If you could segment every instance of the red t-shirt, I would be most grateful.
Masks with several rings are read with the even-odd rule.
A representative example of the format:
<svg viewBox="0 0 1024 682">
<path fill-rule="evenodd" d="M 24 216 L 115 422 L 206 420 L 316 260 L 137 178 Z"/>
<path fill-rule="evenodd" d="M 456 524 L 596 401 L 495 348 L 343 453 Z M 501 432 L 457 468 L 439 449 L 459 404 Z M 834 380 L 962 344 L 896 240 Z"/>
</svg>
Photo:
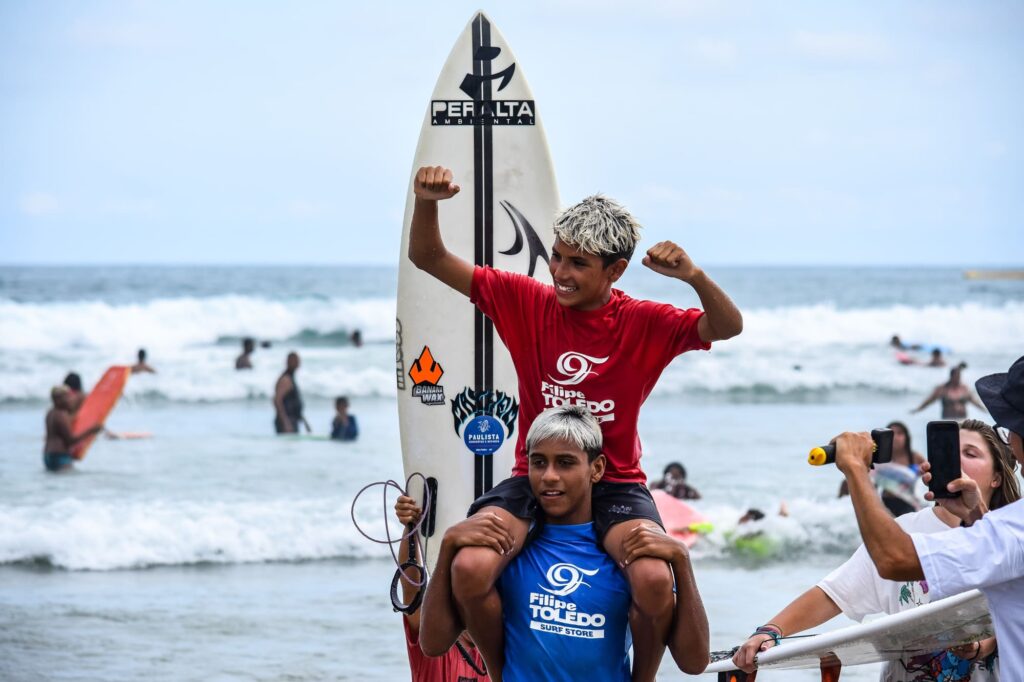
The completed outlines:
<svg viewBox="0 0 1024 682">
<path fill-rule="evenodd" d="M 409 624 L 408 619 L 403 617 L 412 682 L 489 682 L 489 676 L 481 676 L 472 669 L 463 658 L 457 648 L 453 646 L 445 655 L 438 657 L 428 657 L 423 654 L 419 646 L 418 639 L 413 637 Z M 476 664 L 482 671 L 485 667 L 478 651 L 474 648 L 468 649 Z"/>
<path fill-rule="evenodd" d="M 475 267 L 470 300 L 494 322 L 495 330 L 508 348 L 517 372 L 520 406 L 514 476 L 528 475 L 525 437 L 535 417 L 545 409 L 568 404 L 585 404 L 601 423 L 607 464 L 604 480 L 619 482 L 647 482 L 640 465 L 641 445 L 637 430 L 639 410 L 666 366 L 679 354 L 696 349 L 710 350 L 711 344 L 701 341 L 697 324 L 704 311 L 697 309 L 681 310 L 671 305 L 632 298 L 614 288 L 608 303 L 595 311 L 577 311 L 559 304 L 553 287 L 526 276 L 485 267 Z"/>
</svg>

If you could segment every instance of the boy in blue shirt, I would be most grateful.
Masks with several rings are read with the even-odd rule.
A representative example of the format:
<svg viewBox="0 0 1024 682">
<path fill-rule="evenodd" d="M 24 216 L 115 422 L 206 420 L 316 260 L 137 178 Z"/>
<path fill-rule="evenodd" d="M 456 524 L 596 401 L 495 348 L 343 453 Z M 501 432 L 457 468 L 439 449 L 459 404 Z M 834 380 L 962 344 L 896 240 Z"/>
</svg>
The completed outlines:
<svg viewBox="0 0 1024 682">
<path fill-rule="evenodd" d="M 628 614 L 632 599 L 625 576 L 597 541 L 592 520 L 591 489 L 602 478 L 605 466 L 600 425 L 594 416 L 584 407 L 568 406 L 545 410 L 533 423 L 526 438 L 530 484 L 545 518 L 535 537 L 503 572 L 498 584 L 504 619 L 504 660 L 502 670 L 490 670 L 491 680 L 557 680 L 622 681 L 630 679 Z M 677 587 L 674 629 L 668 646 L 681 669 L 692 674 L 702 672 L 708 661 L 708 625 L 684 544 L 668 537 L 661 529 L 642 525 L 626 539 L 626 563 L 647 556 L 663 559 L 672 567 Z M 504 555 L 512 549 L 513 537 L 498 515 L 474 515 L 445 532 L 436 568 L 427 590 L 422 613 L 421 647 L 427 655 L 439 656 L 463 628 L 451 599 L 450 568 L 457 550 L 467 546 L 486 546 Z"/>
</svg>

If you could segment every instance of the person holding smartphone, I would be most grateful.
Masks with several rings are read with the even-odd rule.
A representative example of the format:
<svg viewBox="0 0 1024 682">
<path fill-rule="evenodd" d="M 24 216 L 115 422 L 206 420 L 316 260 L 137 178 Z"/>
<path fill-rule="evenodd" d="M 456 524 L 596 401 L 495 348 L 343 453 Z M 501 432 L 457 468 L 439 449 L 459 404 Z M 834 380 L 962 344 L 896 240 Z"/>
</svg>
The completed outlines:
<svg viewBox="0 0 1024 682">
<path fill-rule="evenodd" d="M 947 484 L 946 489 L 961 496 L 939 499 L 938 504 L 961 519 L 963 527 L 936 534 L 907 533 L 887 512 L 875 492 L 868 473 L 872 459 L 873 443 L 868 433 L 845 433 L 836 438 L 836 465 L 847 479 L 861 534 L 869 555 L 882 578 L 893 580 L 927 580 L 931 599 L 936 600 L 974 589 L 982 590 L 989 603 L 1000 651 L 999 671 L 1002 680 L 1018 680 L 1024 667 L 1024 503 L 1020 500 L 988 513 L 978 483 L 967 477 L 961 477 Z M 1024 357 L 1020 357 L 1006 373 L 986 376 L 976 382 L 978 393 L 998 426 L 1009 431 L 1009 445 L 1016 460 L 1024 465 Z M 931 481 L 930 466 L 925 463 L 925 482 Z M 935 498 L 930 491 L 925 497 Z"/>
<path fill-rule="evenodd" d="M 751 672 L 756 654 L 774 645 L 773 627 L 779 636 L 788 636 L 818 626 L 841 613 L 859 622 L 869 615 L 879 613 L 893 614 L 929 603 L 933 596 L 926 583 L 918 580 L 897 581 L 881 579 L 865 547 L 861 545 L 847 561 L 783 609 L 749 638 L 734 655 L 733 660 L 738 668 Z M 1008 448 L 992 427 L 978 420 L 966 420 L 953 435 L 959 442 L 959 463 L 964 475 L 976 483 L 981 497 L 989 509 L 996 509 L 1020 499 L 1019 485 L 1014 474 L 1015 462 Z M 883 682 L 916 682 L 920 680 L 947 679 L 934 674 L 936 670 L 948 673 L 950 679 L 967 679 L 954 676 L 969 671 L 971 682 L 987 682 L 994 679 L 996 639 L 991 638 L 982 642 L 955 650 L 930 653 L 895 660 L 885 665 L 880 678 Z M 895 522 L 907 533 L 938 533 L 960 526 L 961 520 L 940 505 L 901 515 Z"/>
</svg>

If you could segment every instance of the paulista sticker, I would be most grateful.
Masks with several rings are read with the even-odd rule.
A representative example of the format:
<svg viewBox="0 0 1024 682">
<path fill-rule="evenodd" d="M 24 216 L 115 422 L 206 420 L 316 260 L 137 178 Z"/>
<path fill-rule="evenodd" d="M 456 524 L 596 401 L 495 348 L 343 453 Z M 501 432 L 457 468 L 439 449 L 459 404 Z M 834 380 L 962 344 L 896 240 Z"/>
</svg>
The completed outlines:
<svg viewBox="0 0 1024 682">
<path fill-rule="evenodd" d="M 519 404 L 515 398 L 500 391 L 485 390 L 478 393 L 471 388 L 467 387 L 451 401 L 455 433 L 461 436 L 468 449 L 475 455 L 493 455 L 501 446 L 505 440 L 513 434 L 518 413 Z"/>
<path fill-rule="evenodd" d="M 408 374 L 414 383 L 411 392 L 413 397 L 419 397 L 422 403 L 428 405 L 443 405 L 445 401 L 444 387 L 438 384 L 444 372 L 442 367 L 436 362 L 428 346 L 425 346 L 417 359 L 413 362 Z"/>
</svg>

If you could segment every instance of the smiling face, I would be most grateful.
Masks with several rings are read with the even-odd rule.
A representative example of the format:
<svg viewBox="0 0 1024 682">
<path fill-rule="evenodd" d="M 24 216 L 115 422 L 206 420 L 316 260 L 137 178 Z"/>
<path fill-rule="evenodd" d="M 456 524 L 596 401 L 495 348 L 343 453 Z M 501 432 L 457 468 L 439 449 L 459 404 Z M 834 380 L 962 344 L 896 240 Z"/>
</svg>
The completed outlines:
<svg viewBox="0 0 1024 682">
<path fill-rule="evenodd" d="M 551 439 L 540 442 L 529 453 L 529 478 L 532 489 L 549 522 L 561 525 L 586 523 L 592 520 L 591 499 L 591 488 L 603 475 L 605 464 L 604 455 L 599 455 L 590 463 L 587 454 L 569 441 L 558 439 Z"/>
<path fill-rule="evenodd" d="M 598 309 L 609 301 L 612 284 L 623 274 L 628 262 L 622 258 L 606 267 L 600 256 L 584 252 L 556 238 L 552 249 L 549 267 L 558 302 L 563 306 L 582 311 Z"/>
<path fill-rule="evenodd" d="M 995 489 L 1002 484 L 1001 477 L 996 471 L 993 457 L 983 437 L 977 432 L 965 429 L 961 429 L 959 433 L 960 439 L 960 456 L 962 473 L 977 483 L 987 506 Z"/>
</svg>

